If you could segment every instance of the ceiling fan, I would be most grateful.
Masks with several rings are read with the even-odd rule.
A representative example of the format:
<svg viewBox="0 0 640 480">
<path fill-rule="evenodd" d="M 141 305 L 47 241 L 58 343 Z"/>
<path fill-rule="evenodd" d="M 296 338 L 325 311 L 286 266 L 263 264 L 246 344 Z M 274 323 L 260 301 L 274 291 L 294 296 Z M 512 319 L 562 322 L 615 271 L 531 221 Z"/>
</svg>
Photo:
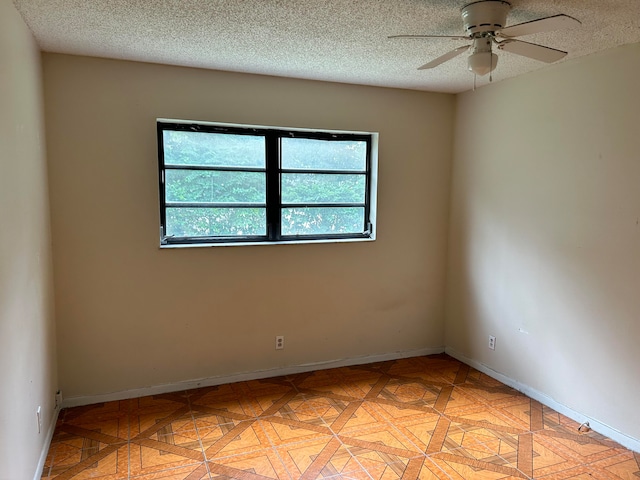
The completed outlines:
<svg viewBox="0 0 640 480">
<path fill-rule="evenodd" d="M 465 40 L 471 40 L 472 44 L 459 47 L 423 65 L 419 69 L 431 69 L 455 57 L 472 48 L 472 53 L 468 58 L 468 69 L 477 75 L 485 75 L 493 71 L 497 65 L 498 56 L 492 52 L 492 45 L 496 45 L 498 49 L 548 63 L 556 62 L 565 56 L 567 52 L 536 44 L 514 39 L 517 37 L 578 26 L 582 23 L 571 16 L 560 14 L 510 26 L 505 26 L 507 15 L 512 6 L 509 2 L 502 0 L 478 0 L 470 3 L 462 7 L 461 11 L 465 35 L 394 35 L 387 38 L 411 38 L 415 39 L 432 38 L 445 38 Z"/>
</svg>

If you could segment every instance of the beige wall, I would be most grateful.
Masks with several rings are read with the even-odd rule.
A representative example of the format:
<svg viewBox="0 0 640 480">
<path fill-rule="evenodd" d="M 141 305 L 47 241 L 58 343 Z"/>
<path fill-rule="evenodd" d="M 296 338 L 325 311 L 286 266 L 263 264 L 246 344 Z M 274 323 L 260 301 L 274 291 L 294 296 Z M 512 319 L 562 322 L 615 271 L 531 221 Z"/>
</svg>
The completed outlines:
<svg viewBox="0 0 640 480">
<path fill-rule="evenodd" d="M 181 381 L 318 362 L 443 346 L 444 284 L 454 97 L 449 95 L 344 85 L 50 54 L 44 54 L 44 64 L 58 321 L 60 380 L 65 398 L 109 393 Z M 169 249 L 159 250 L 157 163 L 155 121 L 156 117 L 310 128 L 375 131 L 380 133 L 377 241 L 368 243 Z M 285 335 L 286 350 L 274 351 L 274 335 Z"/>
<path fill-rule="evenodd" d="M 0 223 L 2 227 L 0 237 L 0 480 L 20 480 L 33 478 L 54 414 L 54 395 L 57 387 L 51 275 L 50 241 L 40 64 L 40 54 L 31 35 L 10 0 L 0 0 Z M 38 406 L 42 407 L 42 432 L 38 433 L 36 411 Z"/>
<path fill-rule="evenodd" d="M 640 160 L 640 98 L 637 87 L 640 74 L 640 47 L 637 43 L 461 95 L 457 102 L 446 335 L 446 343 L 458 352 L 543 393 L 566 406 L 640 440 L 640 416 L 637 409 L 640 396 Z M 498 337 L 495 353 L 486 348 L 489 333 Z"/>
</svg>

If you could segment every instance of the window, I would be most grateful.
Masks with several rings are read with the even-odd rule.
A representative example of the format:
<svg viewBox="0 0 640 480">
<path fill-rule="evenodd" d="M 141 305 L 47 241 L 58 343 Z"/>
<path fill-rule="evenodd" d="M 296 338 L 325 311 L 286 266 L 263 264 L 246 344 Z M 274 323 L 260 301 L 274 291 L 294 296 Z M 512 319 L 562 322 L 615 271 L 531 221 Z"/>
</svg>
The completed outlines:
<svg viewBox="0 0 640 480">
<path fill-rule="evenodd" d="M 160 180 L 161 245 L 265 243 L 313 241 L 374 240 L 375 196 L 375 133 L 327 132 L 158 120 L 157 124 Z"/>
</svg>

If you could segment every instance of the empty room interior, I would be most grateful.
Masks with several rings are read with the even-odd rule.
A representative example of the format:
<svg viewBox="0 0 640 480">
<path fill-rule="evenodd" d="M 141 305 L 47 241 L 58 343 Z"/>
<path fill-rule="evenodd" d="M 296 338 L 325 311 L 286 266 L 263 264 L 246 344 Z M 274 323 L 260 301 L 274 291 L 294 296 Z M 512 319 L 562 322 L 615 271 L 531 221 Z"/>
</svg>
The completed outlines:
<svg viewBox="0 0 640 480">
<path fill-rule="evenodd" d="M 489 73 L 468 71 L 466 56 L 481 49 L 472 33 L 470 49 L 434 69 L 417 67 L 465 41 L 386 37 L 407 34 L 463 35 L 462 1 L 194 2 L 49 2 L 0 0 L 0 385 L 0 479 L 256 478 L 640 478 L 640 255 L 640 5 L 635 1 L 511 1 L 507 25 L 565 14 L 579 23 L 523 39 L 569 52 L 565 58 L 547 64 L 508 50 L 526 42 L 496 35 L 498 62 Z M 366 211 L 372 222 L 356 240 L 258 242 L 246 245 L 171 243 L 164 211 L 158 119 L 214 125 L 253 126 L 297 132 L 365 132 L 373 139 L 368 151 Z M 228 424 L 206 426 L 219 436 L 204 438 L 206 414 Z M 274 337 L 284 336 L 284 348 L 274 348 Z M 172 424 L 171 440 L 160 438 Z"/>
</svg>

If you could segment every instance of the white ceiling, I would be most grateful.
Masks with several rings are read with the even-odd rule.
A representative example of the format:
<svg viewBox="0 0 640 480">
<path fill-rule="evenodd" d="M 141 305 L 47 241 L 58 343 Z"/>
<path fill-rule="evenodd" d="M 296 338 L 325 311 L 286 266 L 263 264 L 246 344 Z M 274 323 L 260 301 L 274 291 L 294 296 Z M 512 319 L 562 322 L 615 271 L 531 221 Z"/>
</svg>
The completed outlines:
<svg viewBox="0 0 640 480">
<path fill-rule="evenodd" d="M 432 70 L 416 70 L 421 65 L 465 43 L 459 40 L 439 39 L 422 40 L 410 39 L 388 40 L 387 36 L 397 34 L 426 34 L 463 35 L 460 8 L 469 1 L 438 0 L 13 0 L 43 51 L 64 53 L 309 79 L 455 93 L 473 88 L 473 74 L 466 70 L 466 54 Z M 640 0 L 510 0 L 513 7 L 506 22 L 510 25 L 562 13 L 582 21 L 582 27 L 528 36 L 521 39 L 570 52 L 563 61 L 621 45 L 640 42 Z M 549 66 L 543 63 L 505 52 L 498 52 L 499 62 L 493 76 L 493 82 Z M 488 77 L 478 78 L 478 87 L 488 82 Z"/>
</svg>

